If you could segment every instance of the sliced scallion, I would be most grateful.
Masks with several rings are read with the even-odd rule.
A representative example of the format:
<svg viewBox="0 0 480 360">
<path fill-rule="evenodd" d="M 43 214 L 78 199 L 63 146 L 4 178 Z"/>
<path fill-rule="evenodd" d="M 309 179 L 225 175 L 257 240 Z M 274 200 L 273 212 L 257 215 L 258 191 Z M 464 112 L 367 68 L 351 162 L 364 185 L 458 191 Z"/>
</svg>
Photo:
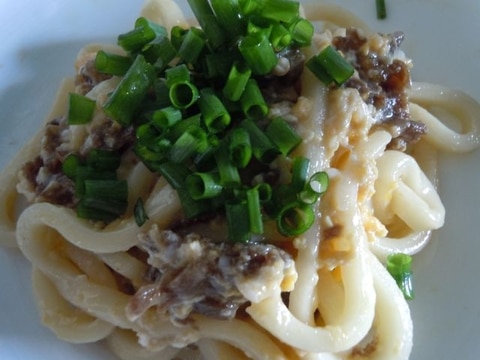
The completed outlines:
<svg viewBox="0 0 480 360">
<path fill-rule="evenodd" d="M 384 19 L 387 17 L 387 13 L 385 0 L 376 0 L 376 9 L 377 19 Z"/>
<path fill-rule="evenodd" d="M 250 78 L 247 82 L 244 90 L 240 98 L 240 102 L 242 110 L 244 114 L 247 118 L 258 120 L 262 119 L 268 114 L 269 108 L 255 79 Z"/>
<path fill-rule="evenodd" d="M 96 108 L 96 101 L 80 94 L 74 93 L 70 93 L 69 96 L 68 106 L 67 121 L 69 125 L 80 125 L 89 123 L 92 119 Z"/>
<path fill-rule="evenodd" d="M 103 50 L 97 52 L 95 59 L 95 66 L 98 71 L 104 73 L 117 76 L 123 76 L 128 70 L 134 61 L 129 57 L 112 53 L 108 53 Z"/>
<path fill-rule="evenodd" d="M 288 123 L 281 117 L 276 117 L 271 120 L 266 129 L 266 134 L 273 142 L 277 147 L 282 154 L 287 155 L 296 147 L 302 142 L 302 139 Z"/>
<path fill-rule="evenodd" d="M 414 295 L 412 279 L 413 278 L 411 266 L 412 264 L 412 257 L 406 254 L 401 253 L 397 253 L 388 256 L 386 266 L 387 270 L 392 276 L 395 280 L 398 286 L 404 295 L 405 299 L 410 300 L 414 299 Z"/>
<path fill-rule="evenodd" d="M 244 59 L 255 75 L 265 75 L 271 72 L 278 62 L 277 57 L 267 36 L 261 32 L 256 32 L 246 35 L 239 43 L 238 48 Z"/>
<path fill-rule="evenodd" d="M 153 67 L 147 62 L 143 56 L 138 55 L 130 68 L 120 82 L 115 90 L 110 96 L 103 108 L 105 113 L 123 126 L 127 126 L 131 124 L 135 113 L 138 109 L 152 85 L 155 74 Z"/>
<path fill-rule="evenodd" d="M 226 98 L 231 101 L 238 101 L 242 94 L 251 75 L 251 69 L 245 64 L 243 62 L 237 61 L 232 66 L 228 76 L 224 87 L 222 92 L 225 97 Z"/>
<path fill-rule="evenodd" d="M 186 186 L 191 196 L 194 200 L 207 199 L 215 197 L 221 194 L 223 188 L 220 182 L 220 178 L 218 173 L 205 173 L 197 172 L 188 176 L 186 180 Z"/>
<path fill-rule="evenodd" d="M 144 207 L 143 198 L 139 197 L 136 202 L 134 206 L 134 216 L 137 226 L 142 227 L 145 223 L 149 218 Z"/>
<path fill-rule="evenodd" d="M 211 88 L 203 88 L 200 92 L 200 96 L 198 102 L 203 119 L 206 127 L 210 132 L 215 133 L 222 131 L 230 124 L 231 119 L 230 115 L 224 106 L 222 102 L 215 94 Z"/>
<path fill-rule="evenodd" d="M 293 203 L 287 205 L 281 210 L 277 219 L 277 227 L 280 233 L 285 236 L 297 236 L 303 233 L 310 228 L 314 221 L 315 215 L 313 209 L 308 205 L 303 204 L 299 203 Z"/>
</svg>

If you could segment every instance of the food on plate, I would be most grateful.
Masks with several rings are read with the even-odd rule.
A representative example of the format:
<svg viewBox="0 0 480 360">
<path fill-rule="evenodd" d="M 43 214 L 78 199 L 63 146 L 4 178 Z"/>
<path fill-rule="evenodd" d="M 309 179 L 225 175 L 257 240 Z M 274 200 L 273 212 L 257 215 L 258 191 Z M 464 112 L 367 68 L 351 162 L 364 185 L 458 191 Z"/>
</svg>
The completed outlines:
<svg viewBox="0 0 480 360">
<path fill-rule="evenodd" d="M 82 49 L 75 62 L 75 76 L 63 83 L 50 116 L 40 130 L 0 174 L 0 227 L 2 243 L 17 246 L 32 264 L 34 293 L 44 323 L 61 339 L 79 344 L 105 340 L 120 359 L 173 358 L 191 350 L 206 359 L 346 359 L 353 358 L 408 359 L 412 347 L 413 329 L 407 300 L 413 298 L 411 258 L 427 244 L 432 231 L 444 225 L 445 209 L 436 190 L 435 172 L 430 161 L 436 151 L 467 152 L 479 147 L 478 124 L 479 103 L 465 94 L 436 85 L 411 82 L 412 61 L 401 49 L 404 33 L 378 34 L 346 10 L 322 3 L 300 5 L 290 0 L 239 1 L 189 0 L 196 22 L 190 25 L 174 1 L 148 0 L 133 27 L 119 36 L 117 45 L 92 44 Z M 459 133 L 446 126 L 432 109 L 438 107 L 452 114 L 465 130 Z M 17 205 L 23 197 L 28 202 L 17 214 Z"/>
</svg>

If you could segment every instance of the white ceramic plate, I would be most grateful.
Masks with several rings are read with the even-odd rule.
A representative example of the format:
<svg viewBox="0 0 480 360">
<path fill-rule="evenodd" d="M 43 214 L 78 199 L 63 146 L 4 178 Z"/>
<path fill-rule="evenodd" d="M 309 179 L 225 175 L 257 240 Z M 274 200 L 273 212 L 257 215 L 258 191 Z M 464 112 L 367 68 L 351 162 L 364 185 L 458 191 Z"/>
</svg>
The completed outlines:
<svg viewBox="0 0 480 360">
<path fill-rule="evenodd" d="M 142 0 L 119 1 L 113 0 L 30 0 L 12 1 L 0 0 L 0 169 L 4 166 L 25 141 L 35 132 L 49 108 L 61 79 L 72 74 L 75 55 L 82 46 L 93 41 L 115 41 L 115 35 L 130 29 L 142 4 Z M 476 230 L 480 219 L 478 208 L 480 201 L 480 152 L 466 155 L 444 155 L 441 160 L 441 194 L 447 209 L 446 226 L 436 233 L 434 240 L 425 251 L 415 258 L 415 277 L 416 299 L 410 303 L 415 327 L 413 360 L 446 359 L 474 360 L 480 357 L 480 286 L 478 265 L 480 250 L 480 241 Z M 375 20 L 375 0 L 337 0 L 336 2 L 354 11 L 379 31 L 388 32 L 402 30 L 407 33 L 403 48 L 414 61 L 413 76 L 415 80 L 439 83 L 463 90 L 480 100 L 480 42 L 478 38 L 480 31 L 480 2 L 476 0 L 387 0 L 388 18 L 384 21 Z M 102 345 L 72 345 L 61 342 L 40 324 L 31 293 L 29 264 L 16 251 L 0 249 L 0 359 L 5 360 L 59 360 L 114 359 Z"/>
</svg>

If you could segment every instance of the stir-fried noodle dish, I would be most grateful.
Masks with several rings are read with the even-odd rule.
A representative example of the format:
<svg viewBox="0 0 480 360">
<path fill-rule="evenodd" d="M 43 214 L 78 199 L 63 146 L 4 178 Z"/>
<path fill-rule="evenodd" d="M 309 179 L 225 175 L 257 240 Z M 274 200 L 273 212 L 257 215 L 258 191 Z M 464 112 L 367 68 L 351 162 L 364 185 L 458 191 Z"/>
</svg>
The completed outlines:
<svg viewBox="0 0 480 360">
<path fill-rule="evenodd" d="M 120 359 L 166 359 L 199 357 L 206 359 L 409 359 L 413 341 L 413 328 L 407 301 L 413 299 L 411 257 L 426 246 L 433 230 L 443 227 L 445 210 L 436 188 L 435 156 L 438 151 L 468 153 L 479 146 L 479 103 L 462 92 L 410 79 L 411 59 L 402 50 L 403 32 L 379 34 L 346 10 L 319 2 L 303 4 L 288 0 L 188 0 L 194 17 L 186 20 L 178 4 L 168 0 L 147 0 L 136 21 L 112 44 L 90 44 L 79 51 L 72 76 L 61 85 L 50 115 L 35 135 L 0 173 L 0 243 L 17 247 L 31 263 L 34 295 L 43 323 L 61 339 L 74 343 L 105 342 Z M 451 129 L 437 113 L 447 113 L 460 124 L 461 131 Z"/>
</svg>

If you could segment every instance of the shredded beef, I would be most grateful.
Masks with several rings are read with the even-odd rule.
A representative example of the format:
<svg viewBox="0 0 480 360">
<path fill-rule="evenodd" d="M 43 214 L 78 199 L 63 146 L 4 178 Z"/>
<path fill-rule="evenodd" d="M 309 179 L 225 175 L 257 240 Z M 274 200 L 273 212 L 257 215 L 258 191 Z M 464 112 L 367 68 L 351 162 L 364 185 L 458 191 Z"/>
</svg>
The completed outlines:
<svg viewBox="0 0 480 360">
<path fill-rule="evenodd" d="M 355 29 L 348 29 L 345 36 L 336 36 L 331 43 L 340 51 L 347 54 L 349 58 L 353 58 L 353 64 L 358 74 L 346 82 L 345 86 L 357 89 L 365 102 L 374 106 L 378 112 L 378 121 L 383 126 L 400 129 L 400 135 L 389 144 L 389 148 L 405 151 L 407 144 L 416 142 L 426 131 L 426 126 L 411 119 L 409 113 L 407 91 L 411 83 L 409 68 L 405 62 L 394 58 L 394 54 L 404 39 L 404 33 L 398 32 L 384 36 L 385 41 L 388 48 L 386 53 L 381 53 L 372 49 L 365 51 L 368 40 Z"/>
<path fill-rule="evenodd" d="M 282 268 L 280 278 L 284 278 L 282 273 L 294 263 L 289 254 L 271 244 L 249 243 L 234 243 L 228 242 L 216 243 L 192 233 L 182 237 L 171 231 L 160 231 L 154 226 L 149 232 L 140 236 L 140 245 L 149 255 L 148 262 L 151 266 L 147 281 L 152 282 L 140 288 L 132 299 L 127 309 L 128 316 L 134 320 L 151 307 L 156 305 L 160 312 L 167 314 L 174 321 L 184 320 L 192 313 L 198 313 L 208 316 L 224 319 L 233 318 L 240 307 L 248 302 L 242 289 L 242 283 L 251 290 L 256 285 L 251 286 L 257 279 L 264 289 L 271 287 L 278 278 L 277 269 Z"/>
</svg>

